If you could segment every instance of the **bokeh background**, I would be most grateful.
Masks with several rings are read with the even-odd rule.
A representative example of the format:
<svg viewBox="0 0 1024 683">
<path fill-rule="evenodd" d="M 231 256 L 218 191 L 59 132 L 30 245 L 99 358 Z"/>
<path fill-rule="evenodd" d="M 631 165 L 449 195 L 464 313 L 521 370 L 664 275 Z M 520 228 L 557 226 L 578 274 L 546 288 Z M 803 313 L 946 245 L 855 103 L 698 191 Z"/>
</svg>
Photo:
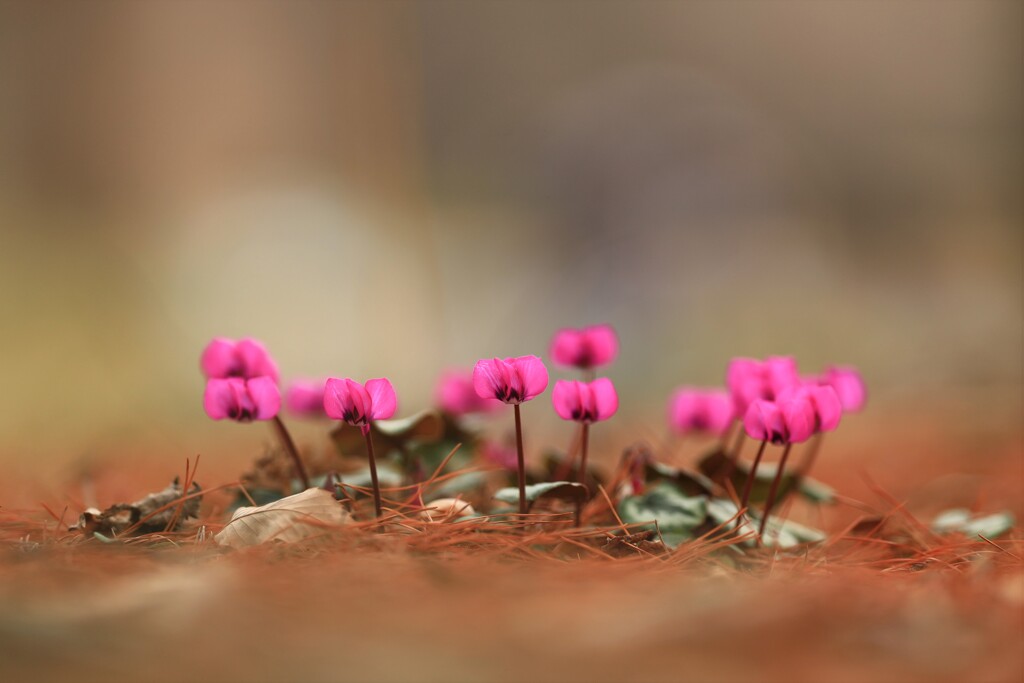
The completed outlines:
<svg viewBox="0 0 1024 683">
<path fill-rule="evenodd" d="M 162 2 L 0 2 L 0 468 L 10 478 L 88 458 L 202 455 L 236 470 L 269 435 L 258 429 L 210 423 L 202 413 L 198 353 L 211 335 L 254 336 L 266 341 L 287 375 L 390 376 L 405 415 L 428 404 L 438 370 L 493 355 L 543 354 L 556 327 L 608 321 L 622 334 L 622 359 L 610 371 L 624 399 L 619 431 L 659 432 L 666 394 L 679 383 L 716 384 L 731 355 L 795 354 L 809 372 L 831 361 L 860 365 L 872 389 L 872 408 L 852 427 L 883 449 L 887 433 L 915 415 L 914 429 L 944 431 L 968 444 L 998 437 L 1020 445 L 1022 407 L 1022 186 L 1022 3 L 1008 1 L 772 2 Z M 538 441 L 560 428 L 544 400 L 527 413 Z"/>
</svg>

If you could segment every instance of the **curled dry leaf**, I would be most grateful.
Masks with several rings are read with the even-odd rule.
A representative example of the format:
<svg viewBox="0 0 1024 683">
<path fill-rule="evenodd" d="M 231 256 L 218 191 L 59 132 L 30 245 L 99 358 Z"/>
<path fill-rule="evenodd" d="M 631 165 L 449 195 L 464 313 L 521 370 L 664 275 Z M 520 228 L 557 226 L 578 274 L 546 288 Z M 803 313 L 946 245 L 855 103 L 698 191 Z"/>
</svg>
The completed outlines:
<svg viewBox="0 0 1024 683">
<path fill-rule="evenodd" d="M 177 530 L 185 520 L 197 516 L 202 496 L 197 496 L 184 502 L 181 506 L 171 504 L 182 498 L 182 487 L 177 476 L 166 488 L 132 503 L 117 503 L 102 511 L 95 508 L 89 508 L 82 513 L 77 524 L 69 528 L 73 531 L 79 531 L 90 536 L 96 533 L 106 536 L 116 535 L 138 525 L 134 532 L 138 534 L 154 533 Z M 188 494 L 197 493 L 200 489 L 199 485 L 193 481 Z"/>
<path fill-rule="evenodd" d="M 350 515 L 339 504 L 331 493 L 319 488 L 313 488 L 259 507 L 243 507 L 236 510 L 229 522 L 215 537 L 217 544 L 238 548 L 256 545 L 273 540 L 285 542 L 293 542 L 321 534 L 327 529 L 349 523 Z"/>
<path fill-rule="evenodd" d="M 419 513 L 419 517 L 427 521 L 431 521 L 442 522 L 475 515 L 475 510 L 470 504 L 462 500 L 455 498 L 443 498 L 429 502 L 424 510 Z"/>
</svg>

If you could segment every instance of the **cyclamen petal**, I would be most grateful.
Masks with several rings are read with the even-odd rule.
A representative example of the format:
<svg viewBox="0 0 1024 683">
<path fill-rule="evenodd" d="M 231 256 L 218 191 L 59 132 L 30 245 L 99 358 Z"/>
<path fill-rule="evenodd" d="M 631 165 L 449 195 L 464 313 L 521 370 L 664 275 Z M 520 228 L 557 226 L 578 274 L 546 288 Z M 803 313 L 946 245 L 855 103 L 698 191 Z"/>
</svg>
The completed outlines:
<svg viewBox="0 0 1024 683">
<path fill-rule="evenodd" d="M 599 420 L 605 420 L 610 418 L 617 412 L 619 405 L 619 399 L 614 385 L 610 379 L 606 378 L 600 378 L 590 382 L 590 389 L 594 399 L 594 406 Z"/>
<path fill-rule="evenodd" d="M 349 378 L 341 379 L 331 378 L 326 381 L 324 396 L 324 411 L 331 419 L 342 420 L 351 425 L 368 428 L 369 423 L 378 419 L 387 419 L 393 416 L 397 406 L 397 398 L 389 380 L 382 378 L 369 380 L 365 386 Z"/>
<path fill-rule="evenodd" d="M 302 416 L 324 416 L 324 393 L 325 383 L 321 380 L 294 380 L 288 387 L 285 393 L 284 402 L 290 412 Z"/>
<path fill-rule="evenodd" d="M 596 325 L 580 329 L 566 328 L 558 331 L 553 338 L 550 351 L 553 361 L 560 365 L 577 367 L 586 369 L 605 365 L 612 362 L 617 355 L 619 344 L 614 328 L 609 325 Z"/>
<path fill-rule="evenodd" d="M 200 361 L 202 371 L 208 379 L 218 378 L 239 377 L 246 379 L 262 376 L 270 376 L 276 383 L 279 375 L 277 366 L 263 344 L 255 339 L 247 338 L 237 341 L 221 337 L 213 339 L 203 351 Z"/>
<path fill-rule="evenodd" d="M 279 391 L 274 380 L 268 377 L 259 377 L 248 380 L 237 378 L 216 378 L 208 380 L 204 393 L 204 410 L 210 418 L 215 420 L 230 419 L 242 422 L 248 422 L 254 420 L 268 420 L 273 418 L 279 413 L 281 400 Z"/>
<path fill-rule="evenodd" d="M 254 420 L 268 420 L 278 415 L 281 405 L 281 395 L 276 383 L 270 376 L 261 376 L 246 381 L 246 388 L 254 406 Z"/>
<path fill-rule="evenodd" d="M 762 441 L 771 441 L 775 443 L 781 443 L 785 437 L 785 423 L 781 412 L 775 403 L 761 399 L 757 399 L 750 403 L 744 417 L 744 427 L 746 432 L 751 438 Z"/>
<path fill-rule="evenodd" d="M 842 409 L 838 396 L 832 386 L 825 386 L 812 383 L 808 383 L 799 386 L 789 388 L 780 393 L 777 400 L 781 405 L 794 400 L 808 401 L 812 409 L 814 419 L 813 426 L 815 431 L 827 432 L 836 429 L 841 419 Z"/>
<path fill-rule="evenodd" d="M 552 402 L 556 412 L 562 419 L 588 423 L 606 420 L 615 414 L 618 408 L 618 395 L 610 379 L 601 378 L 590 382 L 559 380 L 555 385 L 552 395 Z"/>
<path fill-rule="evenodd" d="M 473 386 L 479 397 L 505 400 L 502 391 L 506 384 L 502 371 L 503 362 L 496 358 L 479 360 L 474 367 L 473 376 Z"/>
<path fill-rule="evenodd" d="M 213 338 L 203 350 L 200 361 L 201 369 L 204 375 L 209 378 L 224 378 L 238 375 L 241 369 L 235 354 L 235 343 L 231 340 L 224 338 Z"/>
<path fill-rule="evenodd" d="M 555 383 L 552 394 L 552 400 L 553 406 L 557 414 L 564 420 L 575 420 L 580 411 L 579 382 L 560 380 Z"/>
<path fill-rule="evenodd" d="M 465 372 L 457 370 L 450 370 L 445 372 L 440 376 L 435 392 L 435 399 L 438 405 L 446 412 L 455 416 L 460 416 L 472 413 L 490 412 L 501 408 L 501 402 L 492 398 L 483 398 L 478 395 L 474 386 L 472 372 Z"/>
<path fill-rule="evenodd" d="M 324 401 L 324 410 L 329 418 L 337 420 L 345 420 L 347 413 L 351 413 L 352 400 L 350 394 L 348 383 L 342 379 L 330 378 L 325 382 Z"/>
<path fill-rule="evenodd" d="M 781 409 L 787 432 L 785 442 L 790 443 L 802 443 L 815 433 L 817 419 L 812 402 L 804 398 L 798 398 L 781 404 Z"/>
<path fill-rule="evenodd" d="M 830 366 L 826 370 L 823 376 L 819 379 L 820 383 L 832 386 L 836 391 L 844 411 L 851 412 L 859 412 L 865 404 L 867 396 L 866 386 L 862 377 L 854 367 Z"/>
<path fill-rule="evenodd" d="M 371 407 L 370 412 L 372 420 L 386 420 L 393 416 L 397 408 L 397 399 L 396 394 L 389 380 L 385 378 L 367 380 L 365 387 L 371 399 Z"/>
<path fill-rule="evenodd" d="M 705 432 L 720 436 L 727 430 L 733 419 L 733 403 L 729 394 L 723 391 L 699 389 L 684 387 L 676 391 L 669 400 L 669 425 L 680 434 L 695 432 Z"/>
<path fill-rule="evenodd" d="M 549 377 L 547 370 L 540 358 L 536 356 L 530 355 L 510 359 L 509 363 L 514 371 L 521 379 L 523 391 L 523 401 L 530 400 L 540 394 L 547 388 Z"/>
<path fill-rule="evenodd" d="M 517 404 L 530 400 L 545 391 L 548 381 L 548 373 L 540 359 L 534 355 L 503 359 L 481 359 L 474 367 L 473 384 L 478 396 L 487 399 L 497 399 L 506 403 Z"/>
</svg>

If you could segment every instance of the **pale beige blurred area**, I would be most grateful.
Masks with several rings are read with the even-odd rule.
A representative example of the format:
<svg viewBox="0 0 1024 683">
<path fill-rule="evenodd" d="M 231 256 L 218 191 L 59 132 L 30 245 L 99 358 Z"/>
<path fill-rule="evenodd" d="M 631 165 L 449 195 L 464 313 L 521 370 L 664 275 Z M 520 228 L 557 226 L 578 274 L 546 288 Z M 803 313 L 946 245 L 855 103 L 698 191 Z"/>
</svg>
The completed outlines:
<svg viewBox="0 0 1024 683">
<path fill-rule="evenodd" d="M 198 354 L 211 335 L 258 336 L 270 346 L 286 375 L 390 376 L 405 414 L 427 405 L 438 369 L 496 355 L 542 353 L 557 326 L 610 321 L 621 331 L 622 360 L 609 371 L 623 393 L 621 424 L 658 429 L 665 395 L 678 383 L 719 383 L 730 356 L 793 353 L 810 372 L 833 360 L 861 366 L 872 389 L 874 415 L 946 402 L 987 420 L 985 429 L 1020 430 L 1022 378 L 1022 3 L 1010 1 L 799 2 L 0 2 L 0 321 L 0 455 L 15 471 L 114 451 L 246 458 L 266 436 L 262 430 L 208 422 L 201 410 Z M 561 433 L 544 400 L 530 411 L 539 434 Z"/>
</svg>

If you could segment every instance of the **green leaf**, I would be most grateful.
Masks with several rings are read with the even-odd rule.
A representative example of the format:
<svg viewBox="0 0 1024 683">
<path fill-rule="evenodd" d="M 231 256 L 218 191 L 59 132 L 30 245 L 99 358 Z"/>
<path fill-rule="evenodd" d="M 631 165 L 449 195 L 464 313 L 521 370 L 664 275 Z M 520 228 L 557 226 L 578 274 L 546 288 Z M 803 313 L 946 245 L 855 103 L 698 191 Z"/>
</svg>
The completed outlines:
<svg viewBox="0 0 1024 683">
<path fill-rule="evenodd" d="M 803 477 L 799 483 L 798 492 L 810 501 L 822 504 L 834 504 L 836 501 L 836 493 L 833 488 L 817 480 L 807 477 Z"/>
<path fill-rule="evenodd" d="M 790 521 L 780 522 L 775 516 L 768 520 L 763 541 L 763 545 L 787 548 L 809 543 L 823 542 L 827 536 L 822 531 Z M 736 515 L 739 509 L 731 500 L 716 498 L 707 502 L 708 517 L 717 525 L 722 525 L 728 529 L 735 529 L 737 525 Z M 747 512 L 744 517 L 739 533 L 743 535 L 752 534 L 745 544 L 751 546 L 756 544 L 756 535 L 760 526 L 761 517 L 755 512 Z"/>
<path fill-rule="evenodd" d="M 810 543 L 821 543 L 828 537 L 823 531 L 787 520 L 780 523 L 778 518 L 770 517 L 766 526 L 764 537 L 762 541 L 765 546 L 776 546 L 782 548 L 787 548 Z M 761 518 L 757 518 L 759 524 Z"/>
<path fill-rule="evenodd" d="M 465 493 L 482 487 L 486 481 L 486 476 L 481 472 L 468 472 L 453 477 L 443 482 L 432 489 L 436 495 L 446 497 L 453 497 L 460 493 Z M 515 501 L 518 502 L 518 489 L 516 489 Z"/>
<path fill-rule="evenodd" d="M 932 529 L 938 533 L 962 533 L 968 536 L 984 537 L 990 539 L 994 538 L 1012 529 L 1015 524 L 1015 519 L 1012 513 L 1006 511 L 981 517 L 973 517 L 968 509 L 956 508 L 941 513 L 933 520 Z"/>
<path fill-rule="evenodd" d="M 664 480 L 672 483 L 685 494 L 690 496 L 709 495 L 714 491 L 715 485 L 713 481 L 699 472 L 692 472 L 657 462 L 648 462 L 645 468 L 645 477 L 648 482 L 655 482 Z"/>
<path fill-rule="evenodd" d="M 540 499 L 558 499 L 578 505 L 582 504 L 590 494 L 585 486 L 576 482 L 557 481 L 534 484 L 525 487 L 525 497 L 530 507 Z M 509 487 L 498 490 L 494 495 L 494 499 L 513 505 L 517 505 L 519 501 L 519 492 L 518 487 Z"/>
<path fill-rule="evenodd" d="M 705 522 L 707 515 L 707 498 L 703 496 L 687 496 L 674 486 L 666 482 L 662 482 L 641 495 L 628 497 L 622 500 L 619 506 L 619 515 L 624 522 L 631 524 L 647 524 L 648 528 L 656 528 L 661 532 L 666 544 L 674 546 L 692 537 L 695 529 Z"/>
<path fill-rule="evenodd" d="M 353 486 L 368 488 L 372 487 L 372 477 L 368 466 L 362 469 L 347 473 L 343 475 L 338 475 L 339 483 L 347 484 Z M 399 472 L 387 466 L 378 466 L 378 479 L 381 487 L 396 487 L 402 485 L 402 474 Z"/>
</svg>

